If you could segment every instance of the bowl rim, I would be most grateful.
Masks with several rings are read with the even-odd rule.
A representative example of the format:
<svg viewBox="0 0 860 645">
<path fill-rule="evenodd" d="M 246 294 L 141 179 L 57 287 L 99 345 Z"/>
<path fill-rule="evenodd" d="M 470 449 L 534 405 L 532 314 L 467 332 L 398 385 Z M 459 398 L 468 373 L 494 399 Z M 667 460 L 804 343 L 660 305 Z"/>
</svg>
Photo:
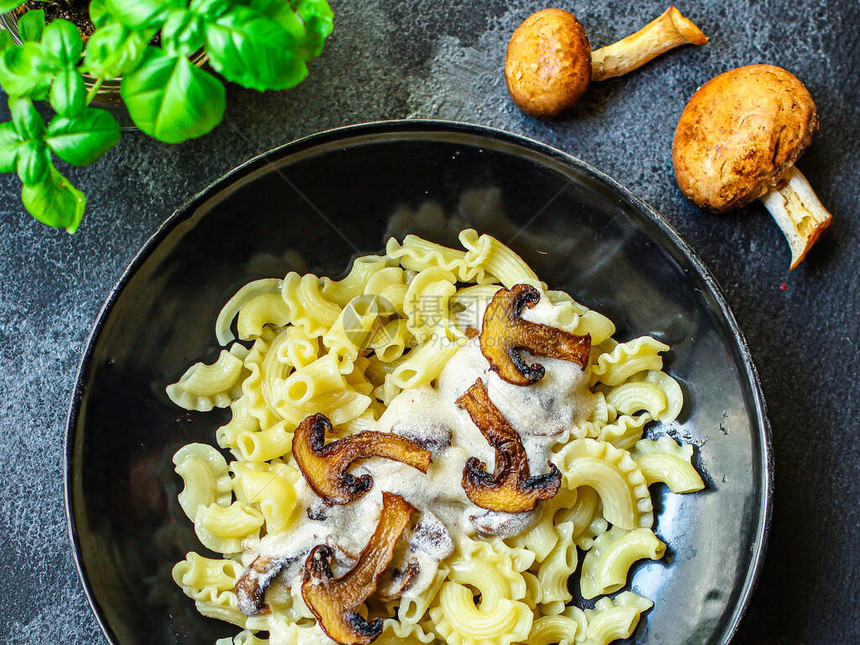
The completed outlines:
<svg viewBox="0 0 860 645">
<path fill-rule="evenodd" d="M 127 284 L 166 236 L 215 193 L 229 186 L 242 177 L 273 163 L 321 145 L 375 135 L 444 134 L 475 136 L 499 141 L 543 155 L 570 167 L 603 185 L 651 220 L 690 263 L 707 288 L 735 341 L 753 398 L 758 439 L 761 445 L 761 475 L 763 485 L 759 494 L 759 516 L 752 548 L 751 558 L 739 596 L 726 627 L 720 636 L 724 645 L 729 643 L 736 634 L 748 606 L 762 570 L 772 516 L 774 477 L 774 462 L 770 425 L 760 379 L 745 337 L 717 280 L 691 247 L 656 209 L 608 175 L 575 156 L 527 136 L 480 124 L 438 119 L 391 119 L 339 126 L 307 135 L 275 147 L 244 162 L 205 186 L 164 220 L 135 254 L 106 298 L 96 317 L 76 372 L 74 388 L 67 415 L 63 451 L 64 502 L 67 528 L 76 569 L 88 603 L 103 635 L 111 645 L 121 645 L 94 593 L 85 569 L 73 511 L 72 492 L 74 473 L 74 447 L 81 403 L 86 389 L 82 379 L 90 367 L 96 343 L 113 306 Z"/>
</svg>

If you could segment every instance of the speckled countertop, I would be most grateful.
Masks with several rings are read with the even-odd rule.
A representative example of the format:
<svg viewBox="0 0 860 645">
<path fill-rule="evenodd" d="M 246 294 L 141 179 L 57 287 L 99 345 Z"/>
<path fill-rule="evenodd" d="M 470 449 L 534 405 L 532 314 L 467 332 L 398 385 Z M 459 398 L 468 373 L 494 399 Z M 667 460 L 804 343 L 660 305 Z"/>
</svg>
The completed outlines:
<svg viewBox="0 0 860 645">
<path fill-rule="evenodd" d="M 769 406 L 777 468 L 773 524 L 762 577 L 736 643 L 860 643 L 860 510 L 860 445 L 857 422 L 860 412 L 860 222 L 860 75 L 860 4 L 855 0 L 690 1 L 680 7 L 712 38 L 706 47 L 681 49 L 629 76 L 594 85 L 576 111 L 564 120 L 550 123 L 525 118 L 509 101 L 501 73 L 508 35 L 525 16 L 544 5 L 523 0 L 460 2 L 374 0 L 350 3 L 332 0 L 337 16 L 336 31 L 308 81 L 292 92 L 264 94 L 231 88 L 226 120 L 210 137 L 171 148 L 132 133 L 96 167 L 70 173 L 91 199 L 86 218 L 76 236 L 54 232 L 36 223 L 20 207 L 17 178 L 0 175 L 0 510 L 5 557 L 0 558 L 0 641 L 31 643 L 103 643 L 75 572 L 63 508 L 62 459 L 65 416 L 79 358 L 102 302 L 132 256 L 171 212 L 204 186 L 245 159 L 293 138 L 342 124 L 390 118 L 431 117 L 482 123 L 534 137 L 570 152 L 605 171 L 656 207 L 695 249 L 720 281 L 749 341 Z M 687 99 L 703 81 L 735 65 L 765 61 L 787 67 L 803 80 L 818 103 L 822 130 L 799 165 L 835 216 L 835 224 L 801 267 L 789 276 L 787 247 L 764 209 L 756 204 L 728 217 L 701 213 L 682 198 L 673 180 L 670 157 L 673 128 Z M 596 47 L 637 29 L 665 8 L 663 0 L 562 1 L 557 4 L 576 13 Z"/>
</svg>

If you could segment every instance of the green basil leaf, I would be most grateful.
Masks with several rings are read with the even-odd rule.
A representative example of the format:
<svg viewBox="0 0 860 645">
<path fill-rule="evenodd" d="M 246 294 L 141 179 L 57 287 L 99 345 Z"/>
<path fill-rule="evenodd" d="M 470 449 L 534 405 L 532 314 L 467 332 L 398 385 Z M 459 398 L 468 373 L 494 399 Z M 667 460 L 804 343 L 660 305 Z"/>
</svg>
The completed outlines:
<svg viewBox="0 0 860 645">
<path fill-rule="evenodd" d="M 50 154 L 44 143 L 40 141 L 27 141 L 19 147 L 16 162 L 16 169 L 19 177 L 24 184 L 35 184 L 41 182 L 47 174 L 50 163 Z"/>
<path fill-rule="evenodd" d="M 32 42 L 26 42 L 19 46 L 15 46 L 0 53 L 0 85 L 10 97 L 25 97 L 37 100 L 43 100 L 47 95 L 52 78 L 50 70 L 46 68 L 45 60 L 39 45 Z"/>
<path fill-rule="evenodd" d="M 15 46 L 15 43 L 12 38 L 8 31 L 0 30 L 0 55 L 7 50 Z"/>
<path fill-rule="evenodd" d="M 169 14 L 162 31 L 162 45 L 167 55 L 188 55 L 200 49 L 204 43 L 203 20 L 194 12 L 182 9 L 173 11 Z"/>
<path fill-rule="evenodd" d="M 155 26 L 160 27 L 170 10 L 184 7 L 187 3 L 182 0 L 105 0 L 105 7 L 112 16 L 127 26 L 136 29 Z"/>
<path fill-rule="evenodd" d="M 24 0 L 0 0 L 0 12 L 7 12 L 11 11 L 15 9 L 22 4 L 23 4 Z"/>
<path fill-rule="evenodd" d="M 18 24 L 20 37 L 24 41 L 39 42 L 45 29 L 45 13 L 43 9 L 27 11 L 19 20 Z"/>
<path fill-rule="evenodd" d="M 86 48 L 83 67 L 94 77 L 103 79 L 116 78 L 134 69 L 140 62 L 145 52 L 151 36 L 150 32 L 133 31 L 119 23 L 111 23 L 95 31 L 89 40 Z"/>
<path fill-rule="evenodd" d="M 272 89 L 284 89 L 297 85 L 307 76 L 308 71 L 303 60 L 292 51 L 287 35 L 278 23 L 242 6 L 236 6 L 216 20 L 206 25 L 206 47 L 211 66 L 229 80 L 246 87 L 262 91 Z"/>
<path fill-rule="evenodd" d="M 54 228 L 64 228 L 70 233 L 74 233 L 83 217 L 86 205 L 86 197 L 51 165 L 49 171 L 41 182 L 31 185 L 25 184 L 22 189 L 22 201 L 27 211 L 39 221 Z"/>
<path fill-rule="evenodd" d="M 89 12 L 90 20 L 97 29 L 103 27 L 110 22 L 112 18 L 106 7 L 105 0 L 90 0 L 89 7 Z"/>
<path fill-rule="evenodd" d="M 52 151 L 64 162 L 77 166 L 84 166 L 94 163 L 120 141 L 120 128 L 114 117 L 108 111 L 92 108 L 88 108 L 74 117 L 57 116 L 49 124 L 45 141 Z"/>
<path fill-rule="evenodd" d="M 224 86 L 215 77 L 194 66 L 183 56 L 167 56 L 159 48 L 149 47 L 141 65 L 136 69 L 122 78 L 121 95 L 135 124 L 145 133 L 165 143 L 177 143 L 207 134 L 223 119 L 226 101 Z"/>
<path fill-rule="evenodd" d="M 10 111 L 15 128 L 19 135 L 24 139 L 32 141 L 36 141 L 41 140 L 45 132 L 45 125 L 42 117 L 35 108 L 30 100 L 24 99 L 10 99 L 9 104 Z"/>
<path fill-rule="evenodd" d="M 75 25 L 70 21 L 59 19 L 51 22 L 45 29 L 41 44 L 45 55 L 56 61 L 57 65 L 62 68 L 70 68 L 76 66 L 80 60 L 83 49 L 83 43 L 80 33 Z"/>
<path fill-rule="evenodd" d="M 228 0 L 192 0 L 189 6 L 189 10 L 206 20 L 213 20 L 221 16 L 230 8 L 232 3 Z"/>
<path fill-rule="evenodd" d="M 50 90 L 50 105 L 60 116 L 73 116 L 83 111 L 86 106 L 86 89 L 84 80 L 80 73 L 73 69 L 62 71 L 55 79 Z"/>
<path fill-rule="evenodd" d="M 7 122 L 0 124 L 0 172 L 8 173 L 16 171 L 16 162 L 19 150 L 24 141 L 16 131 L 13 123 Z"/>
<path fill-rule="evenodd" d="M 324 41 L 332 32 L 334 27 L 333 16 L 333 11 L 326 0 L 300 0 L 295 9 L 305 25 L 306 36 L 304 50 L 306 62 L 320 55 L 323 49 Z"/>
</svg>

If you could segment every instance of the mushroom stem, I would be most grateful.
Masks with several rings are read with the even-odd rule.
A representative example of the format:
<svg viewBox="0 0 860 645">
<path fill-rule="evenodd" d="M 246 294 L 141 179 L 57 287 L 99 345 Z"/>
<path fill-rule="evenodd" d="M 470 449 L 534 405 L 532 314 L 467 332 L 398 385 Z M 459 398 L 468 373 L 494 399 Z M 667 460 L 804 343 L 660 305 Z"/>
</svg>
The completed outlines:
<svg viewBox="0 0 860 645">
<path fill-rule="evenodd" d="M 794 269 L 802 260 L 821 234 L 827 229 L 833 217 L 822 204 L 803 174 L 793 166 L 783 176 L 787 180 L 782 187 L 766 193 L 760 198 L 784 234 L 791 250 L 791 261 L 790 270 Z"/>
<path fill-rule="evenodd" d="M 672 49 L 685 44 L 703 45 L 709 41 L 706 35 L 692 22 L 681 14 L 676 7 L 670 6 L 664 13 L 641 29 L 621 40 L 592 52 L 592 81 L 599 81 L 625 74 L 640 67 L 656 57 Z"/>
</svg>

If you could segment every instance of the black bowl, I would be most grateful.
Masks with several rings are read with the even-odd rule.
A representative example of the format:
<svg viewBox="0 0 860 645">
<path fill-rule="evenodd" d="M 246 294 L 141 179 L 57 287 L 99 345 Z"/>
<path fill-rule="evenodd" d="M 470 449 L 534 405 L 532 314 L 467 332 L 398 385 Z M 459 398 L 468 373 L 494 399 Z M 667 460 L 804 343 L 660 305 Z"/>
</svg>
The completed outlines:
<svg viewBox="0 0 860 645">
<path fill-rule="evenodd" d="M 68 424 L 66 477 L 68 517 L 82 582 L 104 634 L 113 643 L 203 643 L 237 631 L 230 626 L 199 616 L 170 578 L 170 567 L 190 550 L 203 550 L 175 500 L 182 483 L 172 470 L 171 456 L 181 445 L 194 441 L 214 443 L 214 430 L 228 415 L 187 413 L 169 403 L 163 391 L 193 361 L 217 355 L 212 324 L 220 307 L 243 282 L 296 269 L 336 276 L 344 273 L 353 255 L 382 249 L 386 235 L 416 232 L 444 243 L 455 242 L 455 230 L 470 225 L 510 243 L 553 288 L 565 289 L 582 302 L 612 317 L 623 340 L 648 333 L 672 345 L 667 368 L 683 384 L 688 400 L 680 419 L 663 430 L 697 445 L 697 462 L 709 486 L 700 494 L 679 496 L 655 486 L 656 532 L 670 547 L 666 560 L 636 566 L 631 588 L 656 601 L 634 636 L 635 643 L 721 643 L 730 640 L 744 610 L 762 560 L 769 515 L 772 472 L 768 428 L 762 396 L 747 346 L 717 284 L 689 248 L 656 212 L 605 175 L 570 156 L 533 141 L 487 128 L 449 123 L 409 121 L 363 125 L 330 131 L 291 143 L 247 163 L 206 189 L 172 216 L 139 253 L 106 301 L 82 362 Z"/>
</svg>

